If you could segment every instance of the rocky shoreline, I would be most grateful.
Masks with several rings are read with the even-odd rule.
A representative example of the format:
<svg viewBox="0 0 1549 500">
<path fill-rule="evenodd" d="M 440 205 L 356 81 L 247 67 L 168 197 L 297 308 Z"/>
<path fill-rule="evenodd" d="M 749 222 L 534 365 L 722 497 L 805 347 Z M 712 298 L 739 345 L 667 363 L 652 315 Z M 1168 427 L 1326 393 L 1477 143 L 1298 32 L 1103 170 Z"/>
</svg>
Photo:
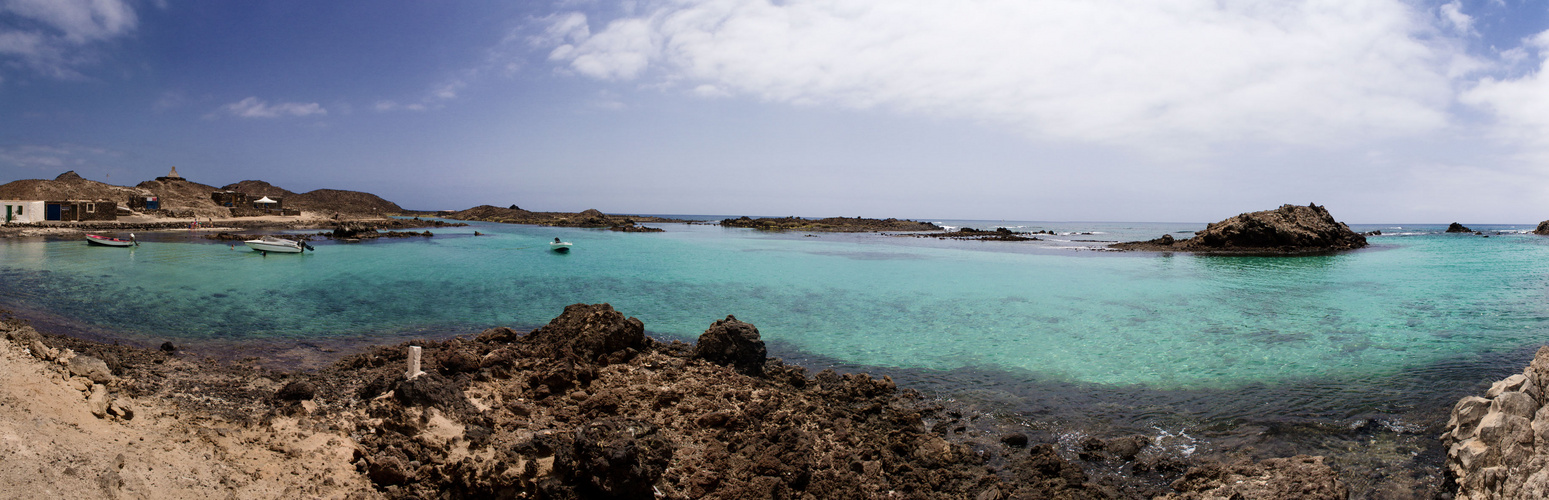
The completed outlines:
<svg viewBox="0 0 1549 500">
<path fill-rule="evenodd" d="M 642 324 L 604 305 L 576 305 L 530 334 L 496 327 L 479 335 L 366 349 L 315 372 L 284 372 L 259 368 L 250 361 L 220 363 L 186 355 L 169 343 L 156 350 L 104 344 L 37 332 L 18 319 L 0 322 L 7 349 L 35 360 L 64 393 L 73 393 L 85 424 L 135 430 L 144 425 L 171 425 L 166 453 L 211 453 L 217 464 L 189 464 L 222 474 L 182 489 L 237 495 L 285 491 L 319 497 L 713 498 L 1347 498 L 1348 490 L 1317 456 L 1225 463 L 1148 455 L 1148 437 L 1089 438 L 1079 445 L 1080 462 L 1044 436 L 896 386 L 890 379 L 825 371 L 816 373 L 766 357 L 756 327 L 729 317 L 713 323 L 694 345 L 646 338 Z M 117 496 L 154 496 L 161 472 L 78 455 L 76 474 Z M 0 440 L 0 482 L 35 473 L 44 465 L 28 461 Z M 1083 469 L 1081 463 L 1130 462 L 1129 473 L 1116 474 Z M 422 347 L 422 375 L 406 377 L 410 345 Z M 272 462 L 263 470 L 294 471 L 288 475 L 251 469 L 254 455 Z M 27 435 L 44 443 L 69 436 Z"/>
<path fill-rule="evenodd" d="M 1454 407 L 1445 432 L 1441 438 L 1447 447 L 1447 471 L 1450 479 L 1458 486 L 1457 498 L 1474 500 L 1532 498 L 1549 498 L 1549 407 L 1545 392 L 1549 385 L 1549 345 L 1539 349 L 1530 364 L 1520 373 L 1495 382 L 1483 396 L 1469 396 L 1461 399 Z"/>
</svg>

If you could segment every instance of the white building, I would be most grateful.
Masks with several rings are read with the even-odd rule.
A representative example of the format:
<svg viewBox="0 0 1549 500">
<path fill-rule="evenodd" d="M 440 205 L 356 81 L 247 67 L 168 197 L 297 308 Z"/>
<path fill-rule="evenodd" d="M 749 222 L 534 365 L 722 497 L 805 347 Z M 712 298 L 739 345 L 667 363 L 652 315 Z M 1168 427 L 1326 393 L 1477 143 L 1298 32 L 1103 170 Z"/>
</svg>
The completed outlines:
<svg viewBox="0 0 1549 500">
<path fill-rule="evenodd" d="M 26 223 L 39 222 L 45 220 L 45 201 L 0 200 L 0 223 Z"/>
</svg>

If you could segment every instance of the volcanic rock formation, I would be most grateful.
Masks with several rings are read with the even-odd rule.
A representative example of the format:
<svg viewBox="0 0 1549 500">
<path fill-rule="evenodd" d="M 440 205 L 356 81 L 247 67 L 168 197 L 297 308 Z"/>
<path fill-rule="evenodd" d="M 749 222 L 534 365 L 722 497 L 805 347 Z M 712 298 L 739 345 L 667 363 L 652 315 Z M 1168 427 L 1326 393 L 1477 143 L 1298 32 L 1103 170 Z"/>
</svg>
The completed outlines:
<svg viewBox="0 0 1549 500">
<path fill-rule="evenodd" d="M 1111 248 L 1124 250 L 1167 251 L 1225 254 L 1303 254 L 1355 249 L 1367 246 L 1365 237 L 1349 229 L 1346 224 L 1336 221 L 1324 207 L 1311 204 L 1307 206 L 1284 205 L 1274 210 L 1245 213 L 1211 224 L 1190 239 L 1176 240 L 1169 234 L 1154 240 L 1113 244 Z"/>
<path fill-rule="evenodd" d="M 1549 345 L 1539 349 L 1530 365 L 1523 372 L 1495 382 L 1483 397 L 1471 396 L 1461 399 L 1454 408 L 1442 438 L 1447 448 L 1447 467 L 1449 475 L 1458 485 L 1456 498 L 1473 500 L 1507 498 L 1549 498 L 1549 407 L 1543 390 L 1549 385 Z"/>
</svg>

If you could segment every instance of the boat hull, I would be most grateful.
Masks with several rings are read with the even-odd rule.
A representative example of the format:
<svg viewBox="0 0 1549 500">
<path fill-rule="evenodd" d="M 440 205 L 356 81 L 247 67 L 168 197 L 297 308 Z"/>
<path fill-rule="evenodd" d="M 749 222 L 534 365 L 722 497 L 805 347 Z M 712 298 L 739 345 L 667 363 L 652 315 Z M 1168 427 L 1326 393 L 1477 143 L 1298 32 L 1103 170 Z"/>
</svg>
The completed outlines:
<svg viewBox="0 0 1549 500">
<path fill-rule="evenodd" d="M 95 235 L 87 235 L 86 240 L 89 244 L 101 246 L 118 247 L 128 247 L 134 245 L 134 241 L 111 238 Z"/>
<path fill-rule="evenodd" d="M 300 253 L 304 250 L 298 245 L 293 246 L 280 243 L 272 243 L 259 240 L 252 240 L 243 242 L 255 251 L 285 253 Z"/>
<path fill-rule="evenodd" d="M 550 243 L 551 249 L 553 252 L 562 254 L 567 253 L 570 251 L 572 244 L 567 242 L 561 243 Z"/>
</svg>

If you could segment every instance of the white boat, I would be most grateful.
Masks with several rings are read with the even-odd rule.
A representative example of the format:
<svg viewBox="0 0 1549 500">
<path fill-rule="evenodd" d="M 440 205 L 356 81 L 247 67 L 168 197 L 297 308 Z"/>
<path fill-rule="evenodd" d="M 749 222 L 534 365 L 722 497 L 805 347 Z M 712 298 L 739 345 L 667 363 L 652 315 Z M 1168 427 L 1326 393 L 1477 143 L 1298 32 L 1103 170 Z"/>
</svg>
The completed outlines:
<svg viewBox="0 0 1549 500">
<path fill-rule="evenodd" d="M 303 242 L 295 240 L 284 239 L 271 236 L 265 236 L 259 239 L 245 241 L 244 243 L 255 251 L 267 252 L 290 253 L 301 253 L 305 249 L 312 249 L 309 245 Z"/>
<path fill-rule="evenodd" d="M 129 240 L 91 234 L 86 234 L 86 241 L 90 244 L 115 247 L 126 247 L 138 245 L 132 233 Z"/>
<path fill-rule="evenodd" d="M 551 250 L 557 253 L 568 253 L 573 245 L 571 242 L 564 242 L 556 238 L 555 241 L 549 243 Z"/>
</svg>

